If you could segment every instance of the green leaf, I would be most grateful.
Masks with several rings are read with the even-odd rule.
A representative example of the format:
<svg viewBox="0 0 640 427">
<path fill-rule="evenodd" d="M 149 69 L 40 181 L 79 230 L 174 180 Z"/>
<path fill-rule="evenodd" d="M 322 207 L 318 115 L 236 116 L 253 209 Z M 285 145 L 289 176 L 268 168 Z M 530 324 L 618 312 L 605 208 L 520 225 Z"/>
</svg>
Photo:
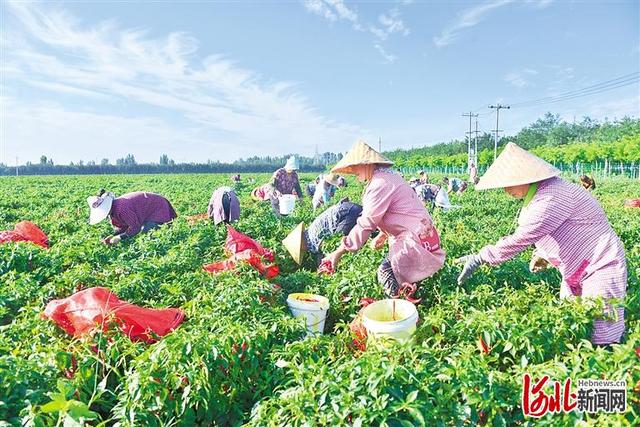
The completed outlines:
<svg viewBox="0 0 640 427">
<path fill-rule="evenodd" d="M 84 418 L 85 419 L 97 419 L 99 415 L 95 412 L 91 411 L 85 403 L 76 400 L 68 401 L 68 407 L 67 411 L 70 416 L 76 419 Z"/>
<path fill-rule="evenodd" d="M 64 400 L 54 400 L 52 401 L 47 403 L 40 408 L 41 412 L 46 413 L 57 412 L 63 410 L 66 406 L 67 402 Z"/>
</svg>

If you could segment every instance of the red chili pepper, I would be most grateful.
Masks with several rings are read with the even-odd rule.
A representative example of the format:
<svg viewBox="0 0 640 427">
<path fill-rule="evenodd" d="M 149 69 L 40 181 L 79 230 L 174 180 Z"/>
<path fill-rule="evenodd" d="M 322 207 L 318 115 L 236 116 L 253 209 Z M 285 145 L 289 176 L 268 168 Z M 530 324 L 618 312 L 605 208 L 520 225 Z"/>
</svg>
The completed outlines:
<svg viewBox="0 0 640 427">
<path fill-rule="evenodd" d="M 483 353 L 488 354 L 490 350 L 490 349 L 481 336 L 479 336 L 478 339 L 477 343 L 478 347 Z"/>
<path fill-rule="evenodd" d="M 640 347 L 639 347 L 635 349 L 635 352 L 638 357 L 640 357 Z"/>
<path fill-rule="evenodd" d="M 412 298 L 417 290 L 416 284 L 412 283 L 403 283 L 400 288 L 398 294 L 395 298 L 403 298 L 408 301 L 414 304 L 419 304 L 422 299 L 420 298 Z"/>
<path fill-rule="evenodd" d="M 317 273 L 320 274 L 332 275 L 335 272 L 332 264 L 330 260 L 323 260 L 318 268 Z"/>
<path fill-rule="evenodd" d="M 371 298 L 361 298 L 359 302 L 359 305 L 363 308 L 376 301 L 375 299 Z"/>
<path fill-rule="evenodd" d="M 308 302 L 320 302 L 316 299 L 310 298 L 298 298 L 298 300 Z"/>
</svg>

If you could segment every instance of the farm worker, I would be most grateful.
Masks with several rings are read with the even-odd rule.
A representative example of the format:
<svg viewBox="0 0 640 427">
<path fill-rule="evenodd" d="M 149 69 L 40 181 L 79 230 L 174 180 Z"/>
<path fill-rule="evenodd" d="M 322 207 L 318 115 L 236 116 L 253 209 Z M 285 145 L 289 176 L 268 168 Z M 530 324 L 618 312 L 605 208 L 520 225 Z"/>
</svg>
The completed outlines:
<svg viewBox="0 0 640 427">
<path fill-rule="evenodd" d="M 303 195 L 297 173 L 299 166 L 297 158 L 294 156 L 290 156 L 284 167 L 275 171 L 273 175 L 270 183 L 274 190 L 271 196 L 272 207 L 275 213 L 279 215 L 279 196 L 287 194 L 294 194 L 298 199 L 302 199 L 304 195 Z"/>
<path fill-rule="evenodd" d="M 468 186 L 467 182 L 462 180 L 458 178 L 454 178 L 450 179 L 448 177 L 444 177 L 442 183 L 443 181 L 443 187 L 447 187 L 447 193 L 451 193 L 453 192 L 458 194 L 462 194 L 466 190 Z"/>
<path fill-rule="evenodd" d="M 510 142 L 475 187 L 479 190 L 502 188 L 510 195 L 524 201 L 518 220 L 518 227 L 512 235 L 500 239 L 496 244 L 483 247 L 477 254 L 468 255 L 456 261 L 465 264 L 458 280 L 459 284 L 464 281 L 482 264 L 497 265 L 512 258 L 532 245 L 536 246 L 535 255 L 544 259 L 559 270 L 563 278 L 560 289 L 560 297 L 581 296 L 585 298 L 603 297 L 606 304 L 605 312 L 618 319 L 595 319 L 593 325 L 592 342 L 603 345 L 619 342 L 624 332 L 624 309 L 620 306 L 614 307 L 613 299 L 622 299 L 626 296 L 627 272 L 624 247 L 609 222 L 602 208 L 588 191 L 559 177 L 560 171 L 548 163 Z M 537 264 L 532 266 L 534 271 L 540 268 Z"/>
<path fill-rule="evenodd" d="M 474 163 L 472 162 L 469 167 L 469 171 L 470 181 L 477 185 L 478 182 L 477 169 Z"/>
<path fill-rule="evenodd" d="M 430 204 L 431 208 L 433 209 L 436 200 L 436 196 L 440 190 L 439 186 L 432 184 L 418 184 L 414 189 L 419 198 L 425 203 Z M 448 199 L 447 197 L 447 205 L 448 203 Z"/>
<path fill-rule="evenodd" d="M 322 178 L 322 175 L 317 176 L 314 181 L 306 185 L 306 193 L 312 198 L 315 193 L 315 191 Z"/>
<path fill-rule="evenodd" d="M 351 202 L 346 197 L 337 204 L 330 207 L 316 217 L 307 230 L 304 227 L 304 223 L 301 223 L 282 241 L 286 248 L 297 263 L 301 264 L 306 250 L 314 256 L 316 264 L 319 264 L 324 256 L 320 248 L 323 240 L 328 237 L 338 234 L 347 235 L 355 225 L 358 218 L 362 212 L 362 206 Z"/>
<path fill-rule="evenodd" d="M 365 243 L 373 231 L 379 228 L 381 232 L 372 243 L 374 247 L 381 248 L 389 238 L 389 252 L 379 267 L 377 273 L 380 282 L 387 296 L 397 296 L 403 282 L 415 283 L 431 276 L 444 265 L 445 253 L 440 247 L 440 239 L 429 214 L 415 192 L 401 176 L 390 168 L 393 163 L 362 141 L 358 141 L 346 155 L 333 167 L 332 172 L 355 174 L 360 182 L 367 182 L 362 199 L 363 212 L 356 224 L 347 236 L 343 238 L 339 247 L 324 258 L 335 269 L 344 253 L 358 251 Z"/>
<path fill-rule="evenodd" d="M 595 180 L 592 176 L 590 177 L 586 175 L 582 175 L 580 178 L 580 182 L 583 187 L 588 190 L 595 190 L 596 188 L 596 184 Z"/>
<path fill-rule="evenodd" d="M 337 184 L 337 174 L 327 174 L 322 177 L 322 179 L 317 185 L 313 196 L 312 203 L 314 211 L 323 204 L 329 203 L 331 199 L 334 195 L 336 190 Z"/>
<path fill-rule="evenodd" d="M 128 193 L 116 198 L 113 193 L 101 189 L 97 196 L 88 197 L 87 202 L 90 208 L 89 224 L 94 225 L 109 217 L 114 228 L 114 235 L 103 239 L 104 244 L 117 244 L 122 240 L 132 237 L 141 232 L 147 232 L 158 227 L 162 224 L 172 221 L 177 215 L 172 205 L 167 199 L 160 195 L 148 192 L 136 192 Z"/>
<path fill-rule="evenodd" d="M 271 200 L 273 192 L 273 187 L 269 184 L 265 184 L 261 186 L 254 188 L 251 193 L 251 199 L 258 201 L 262 201 Z"/>
<path fill-rule="evenodd" d="M 227 224 L 238 220 L 240 216 L 240 204 L 237 196 L 234 190 L 227 186 L 216 188 L 212 195 L 209 202 L 207 211 L 208 217 L 214 221 L 215 225 L 224 222 Z"/>
<path fill-rule="evenodd" d="M 418 176 L 419 180 L 421 184 L 428 184 L 429 182 L 429 178 L 425 171 L 421 170 L 420 169 Z"/>
</svg>

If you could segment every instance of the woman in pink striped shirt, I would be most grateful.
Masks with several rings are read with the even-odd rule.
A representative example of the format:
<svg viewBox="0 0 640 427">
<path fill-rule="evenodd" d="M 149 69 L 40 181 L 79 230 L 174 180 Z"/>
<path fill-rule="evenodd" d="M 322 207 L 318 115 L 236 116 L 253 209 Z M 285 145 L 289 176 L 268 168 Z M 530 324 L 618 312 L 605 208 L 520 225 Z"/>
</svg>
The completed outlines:
<svg viewBox="0 0 640 427">
<path fill-rule="evenodd" d="M 402 284 L 418 282 L 432 275 L 444 265 L 445 252 L 440 248 L 440 239 L 427 211 L 415 192 L 402 177 L 388 168 L 392 163 L 363 142 L 359 140 L 349 153 L 333 168 L 332 172 L 356 174 L 361 182 L 367 181 L 362 200 L 363 212 L 348 235 L 344 237 L 338 249 L 324 258 L 335 268 L 344 253 L 358 251 L 376 229 L 382 231 L 373 242 L 373 246 L 380 249 L 389 238 L 389 252 L 378 269 L 378 278 L 387 296 L 396 297 L 400 292 Z"/>
<path fill-rule="evenodd" d="M 525 151 L 513 143 L 509 144 L 481 179 L 476 189 L 504 188 L 507 193 L 525 201 L 518 219 L 518 227 L 512 235 L 500 239 L 496 244 L 483 247 L 478 254 L 468 255 L 456 261 L 466 264 L 458 279 L 460 283 L 467 279 L 482 263 L 497 265 L 510 259 L 535 244 L 534 258 L 531 265 L 533 272 L 540 268 L 540 260 L 557 268 L 563 276 L 559 297 L 580 296 L 586 298 L 602 298 L 605 302 L 605 316 L 595 319 L 593 323 L 592 343 L 603 345 L 620 342 L 625 329 L 624 320 L 624 309 L 620 303 L 626 297 L 627 275 L 625 252 L 622 243 L 611 226 L 601 206 L 586 190 L 559 177 L 559 171 L 543 160 Z"/>
</svg>

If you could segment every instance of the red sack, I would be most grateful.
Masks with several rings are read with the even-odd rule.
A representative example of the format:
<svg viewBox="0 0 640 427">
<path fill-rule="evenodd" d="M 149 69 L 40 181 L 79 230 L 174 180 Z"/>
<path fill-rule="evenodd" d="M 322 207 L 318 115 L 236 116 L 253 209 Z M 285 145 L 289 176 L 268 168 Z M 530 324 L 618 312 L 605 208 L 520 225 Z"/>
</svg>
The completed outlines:
<svg viewBox="0 0 640 427">
<path fill-rule="evenodd" d="M 279 267 L 273 264 L 267 265 L 263 263 L 263 259 L 273 263 L 274 256 L 271 251 L 262 247 L 258 242 L 246 235 L 237 231 L 232 226 L 227 226 L 228 233 L 225 247 L 225 251 L 229 254 L 229 258 L 226 260 L 203 265 L 203 269 L 209 273 L 216 274 L 226 271 L 235 270 L 238 261 L 244 261 L 248 263 L 269 280 L 279 275 Z"/>
<path fill-rule="evenodd" d="M 41 247 L 48 248 L 48 238 L 44 232 L 35 224 L 29 221 L 21 221 L 15 225 L 14 230 L 9 230 L 0 232 L 0 243 L 27 241 L 31 242 Z"/>
<path fill-rule="evenodd" d="M 203 265 L 203 269 L 208 272 L 213 274 L 217 274 L 226 271 L 230 271 L 235 269 L 237 264 L 233 260 L 229 259 L 229 260 L 215 262 L 208 264 Z"/>
<path fill-rule="evenodd" d="M 624 206 L 627 207 L 634 207 L 639 208 L 640 206 L 640 199 L 627 199 Z"/>
<path fill-rule="evenodd" d="M 52 320 L 67 332 L 77 337 L 86 334 L 97 328 L 106 329 L 108 322 L 114 321 L 120 325 L 123 332 L 131 339 L 135 341 L 155 342 L 155 335 L 163 336 L 174 330 L 184 320 L 184 313 L 179 309 L 174 308 L 160 309 L 150 309 L 141 307 L 119 300 L 117 296 L 107 289 L 100 287 L 94 287 L 77 292 L 68 298 L 50 301 L 45 308 L 44 315 Z"/>
<path fill-rule="evenodd" d="M 273 262 L 274 256 L 271 251 L 261 246 L 258 242 L 246 235 L 236 230 L 231 226 L 227 225 L 228 233 L 225 246 L 225 250 L 231 255 L 236 255 L 247 250 L 253 250 L 269 261 Z"/>
</svg>

